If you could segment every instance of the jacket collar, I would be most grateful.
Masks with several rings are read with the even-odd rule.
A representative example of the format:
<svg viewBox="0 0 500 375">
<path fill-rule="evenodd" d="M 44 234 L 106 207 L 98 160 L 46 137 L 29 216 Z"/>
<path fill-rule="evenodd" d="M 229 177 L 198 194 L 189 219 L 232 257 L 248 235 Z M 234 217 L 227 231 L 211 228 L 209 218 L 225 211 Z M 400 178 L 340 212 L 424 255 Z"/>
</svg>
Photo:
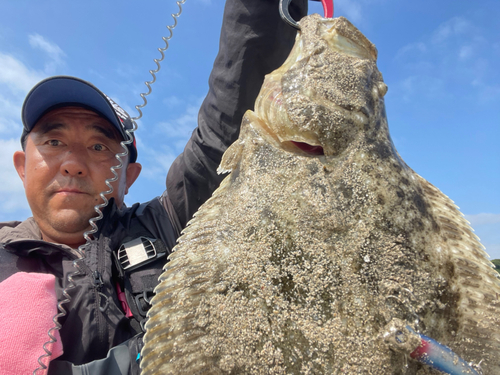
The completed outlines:
<svg viewBox="0 0 500 375">
<path fill-rule="evenodd" d="M 65 253 L 74 258 L 80 257 L 79 252 L 64 244 L 56 244 L 43 241 L 40 229 L 32 216 L 23 222 L 15 221 L 0 223 L 0 243 L 6 249 L 19 255 L 27 255 L 34 252 L 40 253 L 43 255 L 47 255 L 56 251 Z M 103 233 L 114 233 L 116 238 L 118 222 L 121 212 L 117 207 L 112 197 L 107 206 L 103 211 L 104 218 L 96 222 L 99 230 L 93 235 L 97 238 Z"/>
<path fill-rule="evenodd" d="M 40 230 L 34 219 L 31 217 L 26 220 L 22 222 L 12 222 L 0 223 L 0 243 L 9 243 L 18 240 L 42 240 L 42 238 Z"/>
<path fill-rule="evenodd" d="M 31 217 L 22 222 L 12 222 L 0 223 L 0 243 L 2 243 L 6 250 L 10 251 L 22 256 L 26 256 L 34 252 L 44 255 L 48 255 L 54 252 L 64 252 L 72 258 L 79 257 L 78 252 L 67 245 L 50 243 L 42 240 L 42 236 L 39 228 L 34 219 Z"/>
</svg>

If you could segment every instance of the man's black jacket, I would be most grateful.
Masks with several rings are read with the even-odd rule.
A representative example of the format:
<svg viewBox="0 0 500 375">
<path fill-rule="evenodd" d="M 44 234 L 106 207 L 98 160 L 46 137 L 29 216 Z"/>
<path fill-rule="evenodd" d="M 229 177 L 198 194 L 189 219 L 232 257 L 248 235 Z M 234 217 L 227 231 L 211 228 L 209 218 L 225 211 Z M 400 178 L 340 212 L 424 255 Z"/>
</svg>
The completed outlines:
<svg viewBox="0 0 500 375">
<path fill-rule="evenodd" d="M 75 365 L 80 365 L 107 357 L 109 350 L 136 335 L 140 329 L 125 316 L 116 292 L 117 274 L 112 255 L 122 243 L 140 236 L 162 240 L 170 252 L 182 230 L 197 209 L 208 199 L 224 177 L 217 175 L 216 171 L 224 151 L 237 138 L 242 117 L 246 109 L 252 109 L 265 75 L 280 66 L 287 57 L 295 38 L 295 31 L 281 20 L 278 13 L 278 0 L 227 0 L 221 33 L 219 52 L 209 79 L 209 92 L 200 109 L 198 123 L 183 153 L 174 161 L 167 175 L 166 190 L 163 195 L 148 202 L 119 210 L 111 204 L 105 211 L 105 218 L 99 222 L 99 231 L 94 240 L 86 249 L 81 268 L 84 274 L 73 277 L 76 287 L 70 290 L 71 301 L 64 306 L 68 314 L 60 320 L 62 327 L 60 331 L 64 350 L 63 356 L 54 361 L 51 370 L 60 368 L 62 373 Z M 23 222 L 0 223 L 0 281 L 18 271 L 51 273 L 55 275 L 58 300 L 63 300 L 62 292 L 68 284 L 68 273 L 74 272 L 73 261 L 78 254 L 67 246 L 44 242 L 35 221 L 31 218 Z M 292 16 L 298 20 L 307 13 L 307 0 L 295 0 L 290 9 Z M 96 367 L 89 367 L 93 373 L 126 373 L 127 363 L 122 363 L 122 368 Z M 72 373 L 86 373 L 82 370 Z"/>
</svg>

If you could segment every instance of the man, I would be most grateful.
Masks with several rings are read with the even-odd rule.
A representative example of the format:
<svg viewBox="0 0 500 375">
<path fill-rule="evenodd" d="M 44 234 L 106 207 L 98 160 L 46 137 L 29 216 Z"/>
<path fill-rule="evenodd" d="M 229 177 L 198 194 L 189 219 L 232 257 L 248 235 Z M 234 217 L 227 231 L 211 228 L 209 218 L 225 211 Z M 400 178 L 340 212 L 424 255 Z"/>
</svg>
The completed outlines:
<svg viewBox="0 0 500 375">
<path fill-rule="evenodd" d="M 64 300 L 63 290 L 70 294 L 70 301 L 64 304 L 66 315 L 60 319 L 64 354 L 50 363 L 49 374 L 77 373 L 114 374 L 138 373 L 137 355 L 140 351 L 142 329 L 152 292 L 162 268 L 181 231 L 198 208 L 215 190 L 224 176 L 216 175 L 216 169 L 225 150 L 237 137 L 243 112 L 252 108 L 265 74 L 282 65 L 294 42 L 295 31 L 279 19 L 277 0 L 228 0 L 224 13 L 219 52 L 209 80 L 210 90 L 200 110 L 198 125 L 184 151 L 172 164 L 167 177 L 167 189 L 163 195 L 148 202 L 127 207 L 123 203 L 124 196 L 139 175 L 142 167 L 136 162 L 137 150 L 134 143 L 128 145 L 128 158 L 117 172 L 109 204 L 103 211 L 104 218 L 96 222 L 98 229 L 86 243 L 83 234 L 90 230 L 89 219 L 96 216 L 94 206 L 103 202 L 98 194 L 109 189 L 103 181 L 113 176 L 109 168 L 116 164 L 115 154 L 122 151 L 120 141 L 128 139 L 126 132 L 132 125 L 129 117 L 120 107 L 89 83 L 73 77 L 52 77 L 37 84 L 26 97 L 22 112 L 24 128 L 22 138 L 23 150 L 15 153 L 14 164 L 23 183 L 33 216 L 24 222 L 0 223 L 0 281 L 19 271 L 55 274 L 58 301 Z M 299 19 L 307 13 L 307 0 L 295 0 L 290 9 L 293 18 Z M 155 248 L 155 254 L 146 253 L 147 246 Z"/>
</svg>

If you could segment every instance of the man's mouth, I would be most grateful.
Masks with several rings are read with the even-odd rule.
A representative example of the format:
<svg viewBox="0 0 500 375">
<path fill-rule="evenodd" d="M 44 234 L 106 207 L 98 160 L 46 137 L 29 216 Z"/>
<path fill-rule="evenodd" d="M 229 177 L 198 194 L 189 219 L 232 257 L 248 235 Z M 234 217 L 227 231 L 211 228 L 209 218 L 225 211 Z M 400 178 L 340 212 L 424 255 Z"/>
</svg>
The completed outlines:
<svg viewBox="0 0 500 375">
<path fill-rule="evenodd" d="M 76 194 L 87 194 L 87 193 L 78 189 L 70 188 L 63 188 L 65 189 L 60 189 L 56 191 L 56 194 L 65 194 L 69 195 Z"/>
</svg>

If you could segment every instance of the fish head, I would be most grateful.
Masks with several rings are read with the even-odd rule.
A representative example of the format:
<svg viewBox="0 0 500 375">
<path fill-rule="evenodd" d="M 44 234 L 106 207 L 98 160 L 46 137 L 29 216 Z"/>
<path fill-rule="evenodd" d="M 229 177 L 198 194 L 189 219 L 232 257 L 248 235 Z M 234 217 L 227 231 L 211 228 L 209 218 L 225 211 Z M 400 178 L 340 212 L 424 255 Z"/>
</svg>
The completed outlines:
<svg viewBox="0 0 500 375">
<path fill-rule="evenodd" d="M 303 18 L 300 22 L 301 29 L 298 33 L 295 44 L 288 58 L 281 67 L 267 75 L 255 105 L 255 113 L 281 143 L 288 148 L 290 143 L 306 145 L 311 150 L 320 150 L 325 155 L 338 155 L 357 139 L 361 133 L 371 127 L 380 116 L 385 116 L 383 97 L 388 90 L 376 65 L 377 51 L 374 45 L 354 26 L 346 18 L 325 19 L 316 14 Z"/>
</svg>

